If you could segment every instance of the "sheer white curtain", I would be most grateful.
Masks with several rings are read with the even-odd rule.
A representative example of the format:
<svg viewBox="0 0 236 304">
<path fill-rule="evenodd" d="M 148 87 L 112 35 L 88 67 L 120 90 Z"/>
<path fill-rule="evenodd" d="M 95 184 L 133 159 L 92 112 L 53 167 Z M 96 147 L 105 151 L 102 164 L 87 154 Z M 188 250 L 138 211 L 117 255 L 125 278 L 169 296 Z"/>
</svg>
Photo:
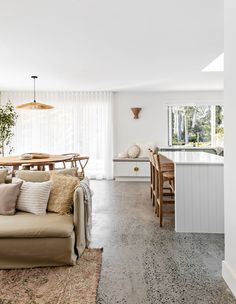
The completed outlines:
<svg viewBox="0 0 236 304">
<path fill-rule="evenodd" d="M 86 173 L 93 178 L 112 178 L 113 134 L 113 122 L 112 117 L 113 113 L 112 106 L 112 92 L 37 92 L 37 101 L 53 105 L 55 108 L 51 110 L 18 110 L 19 116 L 17 125 L 14 131 L 15 135 L 12 142 L 14 149 L 14 154 L 20 154 L 30 152 L 45 152 L 57 154 L 72 152 L 80 152 L 78 153 L 89 155 L 90 157 Z M 1 92 L 1 104 L 6 103 L 8 99 L 15 105 L 32 101 L 32 92 Z"/>
</svg>

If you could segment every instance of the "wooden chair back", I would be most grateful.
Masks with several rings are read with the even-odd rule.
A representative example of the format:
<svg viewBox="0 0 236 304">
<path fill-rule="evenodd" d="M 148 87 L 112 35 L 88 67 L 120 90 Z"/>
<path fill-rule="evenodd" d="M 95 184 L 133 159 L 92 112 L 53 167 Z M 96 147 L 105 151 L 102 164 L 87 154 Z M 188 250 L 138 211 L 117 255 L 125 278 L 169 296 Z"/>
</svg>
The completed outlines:
<svg viewBox="0 0 236 304">
<path fill-rule="evenodd" d="M 70 167 L 72 168 L 76 167 L 76 162 L 74 161 L 75 157 L 79 156 L 81 154 L 77 153 L 64 153 L 66 154 L 61 154 L 66 156 L 68 156 L 66 155 L 71 156 L 71 159 L 66 161 L 63 161 L 63 167 L 66 168 L 66 164 L 69 163 L 70 163 Z"/>
</svg>

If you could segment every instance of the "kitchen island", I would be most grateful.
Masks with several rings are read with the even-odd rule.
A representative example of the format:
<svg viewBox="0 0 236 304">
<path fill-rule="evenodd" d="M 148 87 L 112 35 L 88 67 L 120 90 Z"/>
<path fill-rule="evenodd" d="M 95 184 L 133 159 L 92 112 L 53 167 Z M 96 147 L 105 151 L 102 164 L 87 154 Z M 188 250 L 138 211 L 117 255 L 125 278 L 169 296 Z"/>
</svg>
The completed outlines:
<svg viewBox="0 0 236 304">
<path fill-rule="evenodd" d="M 215 155 L 204 152 L 159 152 L 164 156 L 173 162 L 175 166 L 175 228 L 176 232 L 217 233 L 224 233 L 224 158 L 220 156 Z"/>
</svg>

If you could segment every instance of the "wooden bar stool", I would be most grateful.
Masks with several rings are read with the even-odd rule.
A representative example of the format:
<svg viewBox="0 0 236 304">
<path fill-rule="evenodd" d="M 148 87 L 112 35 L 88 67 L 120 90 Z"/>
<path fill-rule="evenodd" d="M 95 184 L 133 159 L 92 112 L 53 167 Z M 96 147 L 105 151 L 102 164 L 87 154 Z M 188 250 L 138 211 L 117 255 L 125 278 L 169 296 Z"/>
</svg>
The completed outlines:
<svg viewBox="0 0 236 304">
<path fill-rule="evenodd" d="M 156 176 L 155 181 L 156 194 L 155 207 L 158 218 L 159 216 L 160 223 L 160 227 L 162 227 L 163 223 L 163 214 L 174 214 L 174 212 L 172 211 L 164 211 L 163 209 L 163 205 L 168 204 L 172 204 L 172 206 L 175 202 L 174 197 L 174 177 L 173 164 L 171 163 L 161 163 L 160 156 L 159 154 L 154 154 L 155 176 Z M 164 189 L 169 190 L 169 192 L 165 192 Z M 167 184 L 167 187 L 165 187 L 165 184 Z"/>
<path fill-rule="evenodd" d="M 159 187 L 158 183 L 158 179 L 155 161 L 154 157 L 155 153 L 150 149 L 150 154 L 149 154 L 151 166 L 151 173 L 152 177 L 151 182 L 151 189 L 153 206 L 155 207 L 155 213 L 157 213 L 156 202 L 158 195 L 158 187 Z M 170 171 L 174 172 L 174 164 L 164 157 L 165 156 L 159 155 L 160 160 L 161 164 L 162 171 Z M 163 195 L 166 196 L 173 195 L 173 191 L 174 192 L 172 187 L 171 184 L 168 183 L 167 185 L 164 185 L 163 191 Z"/>
</svg>

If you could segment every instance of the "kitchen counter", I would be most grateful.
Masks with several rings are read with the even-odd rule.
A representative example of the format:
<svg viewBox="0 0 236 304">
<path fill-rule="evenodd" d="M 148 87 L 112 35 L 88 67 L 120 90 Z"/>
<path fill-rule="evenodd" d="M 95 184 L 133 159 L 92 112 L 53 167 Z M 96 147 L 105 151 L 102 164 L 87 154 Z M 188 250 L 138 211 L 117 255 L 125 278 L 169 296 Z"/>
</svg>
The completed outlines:
<svg viewBox="0 0 236 304">
<path fill-rule="evenodd" d="M 178 151 L 174 152 L 165 152 L 161 151 L 160 154 L 161 154 L 172 161 L 177 164 L 204 164 L 212 164 L 223 165 L 224 163 L 224 157 L 204 152 L 197 152 L 199 151 L 191 152 L 184 152 Z"/>
<path fill-rule="evenodd" d="M 176 232 L 207 233 L 224 233 L 224 159 L 223 157 L 203 152 L 159 152 L 164 156 L 174 163 L 175 173 L 175 228 Z"/>
</svg>

